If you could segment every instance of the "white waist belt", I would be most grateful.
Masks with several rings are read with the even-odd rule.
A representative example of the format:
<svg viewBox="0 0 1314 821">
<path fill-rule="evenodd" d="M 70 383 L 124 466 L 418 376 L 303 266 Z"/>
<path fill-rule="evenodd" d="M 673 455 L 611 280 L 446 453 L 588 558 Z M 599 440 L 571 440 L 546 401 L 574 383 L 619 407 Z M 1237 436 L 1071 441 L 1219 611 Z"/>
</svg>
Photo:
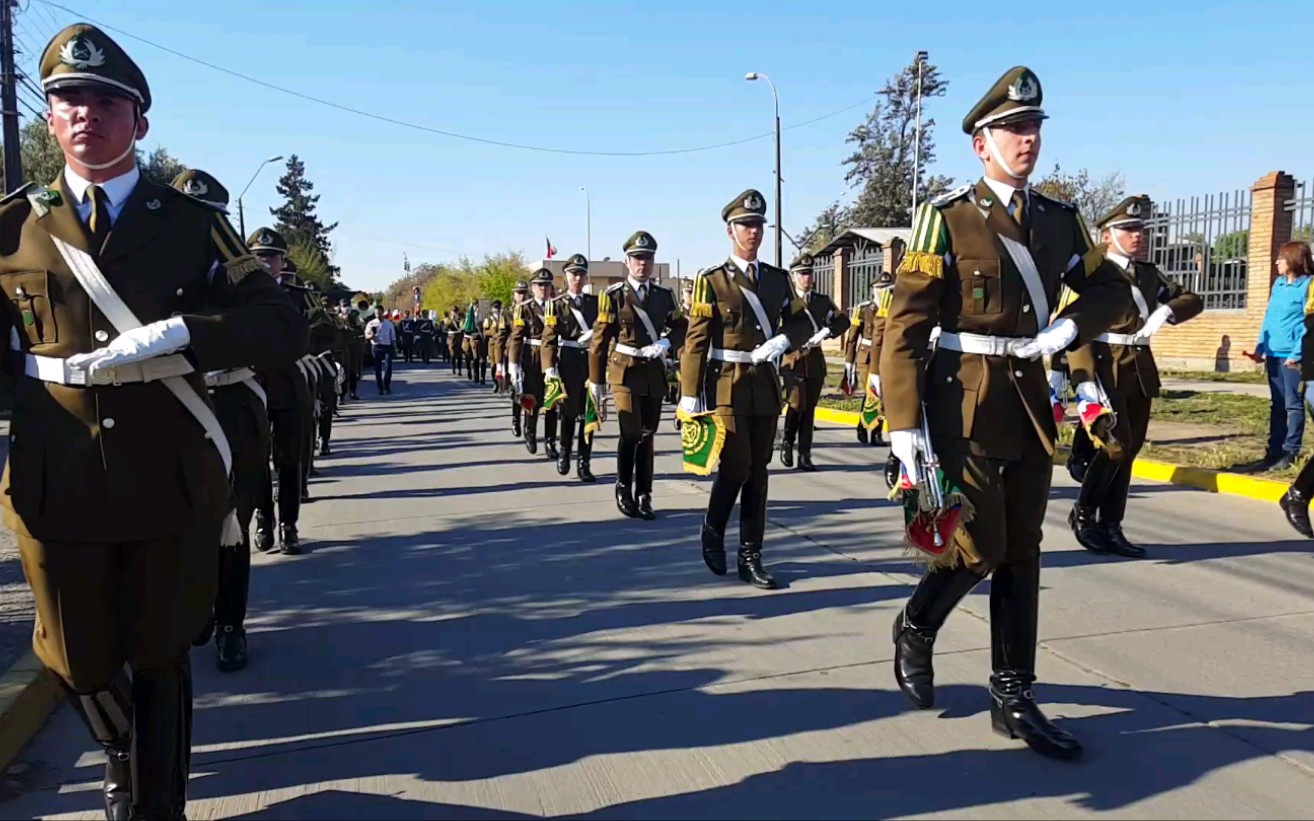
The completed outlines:
<svg viewBox="0 0 1314 821">
<path fill-rule="evenodd" d="M 751 352 L 732 350 L 726 350 L 713 347 L 709 351 L 709 359 L 727 362 L 745 364 L 754 364 Z"/>
<path fill-rule="evenodd" d="M 998 356 L 1007 356 L 1019 346 L 1032 342 L 1033 338 L 1023 337 L 1008 337 L 968 333 L 961 333 L 942 331 L 939 335 L 938 346 L 945 349 L 971 354 Z"/>
<path fill-rule="evenodd" d="M 254 377 L 256 373 L 251 369 L 246 367 L 227 370 L 206 373 L 205 380 L 208 387 L 222 387 L 232 385 Z"/>
<path fill-rule="evenodd" d="M 560 346 L 566 348 L 580 349 L 582 350 L 586 348 L 586 346 L 583 342 L 579 340 L 562 339 L 558 341 Z"/>
<path fill-rule="evenodd" d="M 110 386 L 126 384 L 154 382 L 173 377 L 178 377 L 193 373 L 195 369 L 186 358 L 180 355 L 170 355 L 127 364 L 98 372 L 94 377 L 90 376 L 85 368 L 71 368 L 63 358 L 26 354 L 24 369 L 27 376 L 48 382 L 72 386 Z"/>
<path fill-rule="evenodd" d="M 1133 334 L 1105 333 L 1098 336 L 1093 340 L 1113 344 L 1140 347 L 1148 347 L 1149 343 L 1148 339 L 1141 339 Z"/>
<path fill-rule="evenodd" d="M 873 345 L 873 340 L 863 337 L 859 337 L 859 345 L 862 347 L 869 347 Z"/>
<path fill-rule="evenodd" d="M 618 353 L 635 357 L 644 358 L 640 352 L 641 349 L 628 345 L 620 343 L 616 343 L 614 347 L 615 351 Z"/>
<path fill-rule="evenodd" d="M 527 339 L 526 341 L 529 345 L 534 347 L 538 347 L 542 345 L 541 339 Z"/>
</svg>

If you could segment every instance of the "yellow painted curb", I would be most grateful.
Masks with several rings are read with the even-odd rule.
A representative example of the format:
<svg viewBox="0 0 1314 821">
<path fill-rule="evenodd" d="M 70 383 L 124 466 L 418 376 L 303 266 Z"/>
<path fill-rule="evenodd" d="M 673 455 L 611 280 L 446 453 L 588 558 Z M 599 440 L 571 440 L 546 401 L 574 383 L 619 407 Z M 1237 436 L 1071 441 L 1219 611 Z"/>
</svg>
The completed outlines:
<svg viewBox="0 0 1314 821">
<path fill-rule="evenodd" d="M 1132 473 L 1137 478 L 1162 482 L 1271 503 L 1275 503 L 1287 490 L 1288 484 L 1281 481 L 1257 478 L 1219 471 L 1177 465 L 1142 459 L 1136 459 L 1133 464 Z M 819 407 L 815 416 L 819 420 L 850 426 L 856 426 L 860 416 L 855 412 Z M 1055 463 L 1061 465 L 1066 464 L 1066 450 L 1061 449 L 1055 456 Z"/>
<path fill-rule="evenodd" d="M 58 702 L 59 694 L 57 685 L 30 649 L 0 678 L 0 771 L 4 770 L 19 754 L 28 742 L 44 724 Z"/>
</svg>

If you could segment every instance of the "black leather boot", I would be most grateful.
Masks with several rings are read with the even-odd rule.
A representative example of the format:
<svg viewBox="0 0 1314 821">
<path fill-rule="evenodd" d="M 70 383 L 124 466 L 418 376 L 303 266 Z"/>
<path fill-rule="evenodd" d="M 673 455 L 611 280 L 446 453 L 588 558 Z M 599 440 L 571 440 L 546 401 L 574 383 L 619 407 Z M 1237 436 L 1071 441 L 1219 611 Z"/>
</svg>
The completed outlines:
<svg viewBox="0 0 1314 821">
<path fill-rule="evenodd" d="M 1103 554 L 1114 552 L 1107 541 L 1107 535 L 1096 520 L 1097 507 L 1074 504 L 1068 520 L 1075 538 L 1082 547 L 1094 553 Z"/>
<path fill-rule="evenodd" d="M 244 668 L 248 663 L 248 657 L 246 635 L 243 627 L 231 625 L 220 625 L 216 633 L 217 668 L 223 672 L 233 672 Z"/>
<path fill-rule="evenodd" d="M 638 514 L 639 518 L 646 520 L 654 520 L 656 517 L 655 512 L 652 506 L 652 498 L 650 493 L 643 493 L 638 496 L 637 502 Z"/>
<path fill-rule="evenodd" d="M 263 511 L 256 511 L 255 516 L 255 533 L 254 538 L 255 546 L 262 552 L 266 552 L 272 549 L 274 545 L 274 535 L 272 523 L 272 515 L 268 515 Z"/>
<path fill-rule="evenodd" d="M 280 549 L 283 554 L 290 555 L 296 555 L 302 553 L 299 541 L 299 535 L 295 525 L 284 522 L 280 524 L 279 531 L 279 535 Z"/>
<path fill-rule="evenodd" d="M 762 563 L 761 544 L 740 545 L 738 553 L 738 576 L 740 580 L 748 583 L 760 589 L 771 590 L 777 588 L 777 583 L 773 576 L 766 571 Z"/>
<path fill-rule="evenodd" d="M 808 472 L 815 472 L 817 469 L 811 459 L 811 455 L 809 451 L 800 451 L 798 455 L 798 468 L 803 471 Z"/>
<path fill-rule="evenodd" d="M 1287 491 L 1279 500 L 1279 504 L 1284 513 L 1289 524 L 1299 533 L 1308 538 L 1314 538 L 1314 528 L 1312 528 L 1309 513 L 1310 498 L 1293 485 Z"/>
<path fill-rule="evenodd" d="M 584 432 L 584 419 L 578 420 L 579 430 L 577 475 L 581 482 L 592 483 L 597 479 L 591 472 L 590 466 L 591 460 L 592 443 Z"/>
<path fill-rule="evenodd" d="M 714 529 L 705 523 L 701 530 L 702 554 L 704 562 L 713 573 L 719 576 L 725 576 L 728 571 L 723 533 Z"/>
<path fill-rule="evenodd" d="M 132 819 L 183 819 L 186 804 L 190 754 L 192 711 L 191 674 L 189 660 L 185 656 L 173 666 L 135 671 L 132 688 L 134 713 L 132 746 L 133 796 Z"/>
<path fill-rule="evenodd" d="M 639 512 L 638 506 L 633 497 L 631 487 L 618 481 L 615 487 L 615 497 L 618 510 L 625 516 L 631 518 L 637 517 Z"/>
<path fill-rule="evenodd" d="M 893 640 L 895 645 L 894 674 L 899 688 L 917 709 L 930 709 L 934 703 L 933 642 L 948 616 L 962 599 L 982 581 L 981 577 L 960 566 L 952 569 L 936 570 L 925 575 L 906 605 L 899 613 L 893 625 Z"/>
<path fill-rule="evenodd" d="M 575 426 L 574 421 L 562 415 L 559 438 L 560 443 L 559 452 L 556 456 L 556 468 L 559 475 L 566 476 L 570 471 L 572 446 L 574 442 L 574 432 Z"/>
<path fill-rule="evenodd" d="M 531 454 L 537 454 L 537 431 L 538 415 L 535 411 L 528 414 L 524 421 L 524 440 L 527 451 Z"/>
<path fill-rule="evenodd" d="M 1104 542 L 1111 553 L 1129 558 L 1138 559 L 1146 558 L 1148 554 L 1144 548 L 1129 541 L 1122 531 L 1120 522 L 1102 522 L 1100 526 L 1104 536 Z"/>
<path fill-rule="evenodd" d="M 990 681 L 992 729 L 1001 735 L 1022 740 L 1034 750 L 1048 757 L 1067 760 L 1081 755 L 1081 746 L 1074 736 L 1051 723 L 1036 704 L 1032 690 L 1035 674 L 1040 564 L 1038 559 L 1029 562 L 1000 566 L 992 575 L 990 601 L 993 674 Z"/>
<path fill-rule="evenodd" d="M 518 403 L 513 404 L 512 423 L 512 432 L 514 437 L 519 438 L 522 436 L 522 425 L 521 421 L 522 409 Z"/>
<path fill-rule="evenodd" d="M 781 464 L 787 468 L 792 468 L 794 464 L 794 445 L 796 437 L 799 415 L 792 407 L 786 410 L 786 417 L 784 421 L 781 449 Z"/>
<path fill-rule="evenodd" d="M 856 428 L 856 433 L 857 439 L 861 444 L 869 444 L 869 433 L 865 426 L 860 421 Z"/>
<path fill-rule="evenodd" d="M 652 489 L 654 468 L 654 441 L 652 436 L 646 434 L 640 439 L 635 451 L 635 489 L 638 501 L 638 514 L 641 519 L 652 520 L 656 518 L 652 505 L 651 493 Z"/>
<path fill-rule="evenodd" d="M 60 678 L 58 681 L 69 703 L 88 729 L 92 736 L 105 750 L 106 766 L 102 789 L 106 816 L 111 821 L 126 821 L 132 817 L 132 787 L 131 746 L 133 706 L 131 685 L 126 674 L 121 671 L 106 689 L 92 694 L 80 694 L 73 691 Z"/>
<path fill-rule="evenodd" d="M 617 478 L 615 490 L 615 495 L 617 506 L 620 512 L 627 517 L 633 518 L 638 515 L 638 509 L 633 497 L 632 489 L 636 456 L 636 443 L 621 439 L 618 445 L 617 456 Z"/>
</svg>

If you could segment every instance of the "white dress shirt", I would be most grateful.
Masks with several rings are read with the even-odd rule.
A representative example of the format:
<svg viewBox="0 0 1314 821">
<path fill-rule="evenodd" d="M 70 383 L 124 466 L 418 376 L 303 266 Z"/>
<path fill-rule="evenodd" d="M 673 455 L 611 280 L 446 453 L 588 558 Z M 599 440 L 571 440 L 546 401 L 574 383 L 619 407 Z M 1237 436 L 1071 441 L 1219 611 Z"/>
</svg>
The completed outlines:
<svg viewBox="0 0 1314 821">
<path fill-rule="evenodd" d="M 757 260 L 749 261 L 731 253 L 731 259 L 740 270 L 751 282 L 756 283 L 757 279 L 756 275 L 758 263 Z"/>
<path fill-rule="evenodd" d="M 106 195 L 109 205 L 109 216 L 112 224 L 116 221 L 125 204 L 141 177 L 140 169 L 134 165 L 130 170 L 99 185 Z M 93 204 L 88 196 L 88 188 L 92 183 L 75 172 L 67 165 L 64 170 L 65 188 L 74 201 L 77 212 L 81 220 L 85 223 L 89 220 Z"/>
<path fill-rule="evenodd" d="M 1006 210 L 1010 210 L 1013 196 L 1019 189 L 1008 183 L 999 181 L 988 177 L 984 177 L 985 182 L 996 195 L 1004 206 Z M 1025 204 L 1029 209 L 1030 201 L 1030 188 L 1028 186 L 1019 190 L 1023 190 Z"/>
<path fill-rule="evenodd" d="M 380 319 L 376 317 L 369 322 L 366 327 L 366 337 L 372 337 L 373 342 L 380 345 L 395 346 L 397 337 L 395 326 L 389 318 Z"/>
</svg>

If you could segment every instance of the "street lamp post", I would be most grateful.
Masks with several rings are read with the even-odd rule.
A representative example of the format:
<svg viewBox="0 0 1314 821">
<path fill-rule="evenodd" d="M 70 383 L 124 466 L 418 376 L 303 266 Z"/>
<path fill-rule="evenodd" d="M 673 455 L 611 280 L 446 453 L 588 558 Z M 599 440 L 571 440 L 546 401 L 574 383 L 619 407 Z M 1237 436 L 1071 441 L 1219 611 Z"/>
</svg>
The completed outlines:
<svg viewBox="0 0 1314 821">
<path fill-rule="evenodd" d="M 590 261 L 592 260 L 591 249 L 591 200 L 588 189 L 581 185 L 580 190 L 584 192 L 586 196 L 586 255 Z"/>
<path fill-rule="evenodd" d="M 782 187 L 781 164 L 781 126 L 778 95 L 776 88 L 771 80 L 767 75 L 756 72 L 749 72 L 744 78 L 749 81 L 760 79 L 765 79 L 772 91 L 775 109 L 775 148 L 776 160 L 775 164 L 776 182 L 775 202 L 776 208 L 775 265 L 783 268 L 782 255 L 783 250 L 782 229 Z"/>
<path fill-rule="evenodd" d="M 239 229 L 243 239 L 245 242 L 247 235 L 245 230 L 243 201 L 242 199 L 253 183 L 265 165 L 282 160 L 283 155 L 278 155 L 266 159 L 258 168 L 238 198 L 239 214 Z"/>
<path fill-rule="evenodd" d="M 920 134 L 922 87 L 922 72 L 923 66 L 928 56 L 928 51 L 918 50 L 915 56 L 917 72 L 916 109 L 916 123 L 914 135 L 914 166 L 912 184 L 912 208 L 910 221 L 915 221 L 917 210 L 918 187 L 920 164 Z"/>
</svg>

